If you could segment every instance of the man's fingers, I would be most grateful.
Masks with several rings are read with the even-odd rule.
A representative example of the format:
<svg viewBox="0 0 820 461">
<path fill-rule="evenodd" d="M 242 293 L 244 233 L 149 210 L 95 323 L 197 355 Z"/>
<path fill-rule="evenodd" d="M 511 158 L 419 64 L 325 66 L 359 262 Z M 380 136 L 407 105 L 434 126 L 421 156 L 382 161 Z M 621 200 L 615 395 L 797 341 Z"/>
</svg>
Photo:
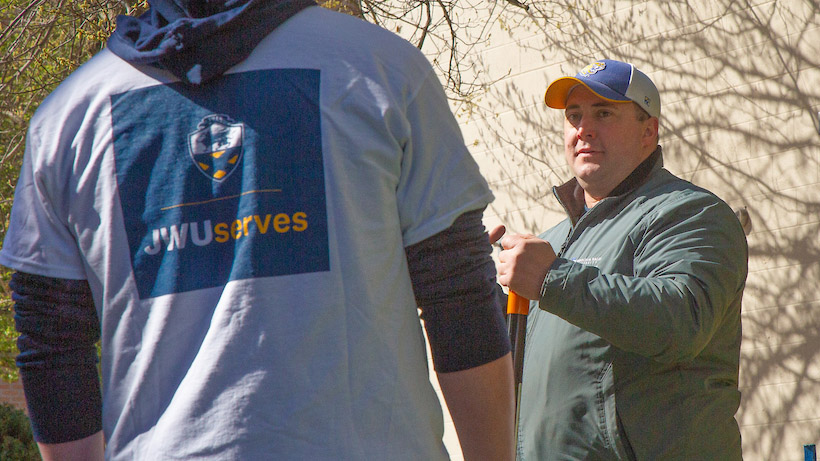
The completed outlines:
<svg viewBox="0 0 820 461">
<path fill-rule="evenodd" d="M 505 226 L 499 225 L 492 229 L 489 233 L 489 238 L 490 244 L 494 244 L 496 242 L 505 234 L 506 230 Z"/>
<path fill-rule="evenodd" d="M 554 251 L 548 242 L 530 234 L 507 234 L 500 240 L 505 250 L 498 254 L 498 262 L 496 266 L 498 283 L 513 290 L 518 294 L 528 299 L 537 299 L 540 295 L 540 289 L 546 274 L 556 257 Z"/>
<path fill-rule="evenodd" d="M 506 251 L 513 248 L 522 242 L 530 239 L 535 237 L 530 234 L 506 234 L 500 242 L 502 246 Z"/>
</svg>

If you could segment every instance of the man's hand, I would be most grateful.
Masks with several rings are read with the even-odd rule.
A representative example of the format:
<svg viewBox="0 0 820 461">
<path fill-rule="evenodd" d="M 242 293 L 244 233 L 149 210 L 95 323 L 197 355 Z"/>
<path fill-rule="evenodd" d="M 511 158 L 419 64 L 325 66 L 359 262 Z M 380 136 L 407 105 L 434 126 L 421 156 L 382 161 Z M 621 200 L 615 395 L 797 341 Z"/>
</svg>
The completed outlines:
<svg viewBox="0 0 820 461">
<path fill-rule="evenodd" d="M 556 258 L 556 254 L 549 243 L 530 234 L 512 234 L 502 237 L 501 244 L 503 249 L 498 256 L 497 270 L 498 274 L 497 279 L 500 284 L 508 287 L 519 295 L 529 299 L 539 299 L 542 284 L 550 267 Z M 498 226 L 488 233 L 491 243 L 497 241 L 505 232 L 504 226 Z"/>
</svg>

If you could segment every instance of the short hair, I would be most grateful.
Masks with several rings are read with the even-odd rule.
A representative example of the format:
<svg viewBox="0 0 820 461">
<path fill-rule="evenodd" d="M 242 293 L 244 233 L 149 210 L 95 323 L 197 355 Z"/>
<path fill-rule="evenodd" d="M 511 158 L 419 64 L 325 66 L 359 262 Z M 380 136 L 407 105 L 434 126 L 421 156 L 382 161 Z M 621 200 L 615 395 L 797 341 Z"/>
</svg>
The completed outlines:
<svg viewBox="0 0 820 461">
<path fill-rule="evenodd" d="M 644 121 L 650 118 L 651 116 L 645 109 L 638 104 L 632 101 L 632 105 L 636 108 L 636 115 L 638 120 L 640 121 Z"/>
</svg>

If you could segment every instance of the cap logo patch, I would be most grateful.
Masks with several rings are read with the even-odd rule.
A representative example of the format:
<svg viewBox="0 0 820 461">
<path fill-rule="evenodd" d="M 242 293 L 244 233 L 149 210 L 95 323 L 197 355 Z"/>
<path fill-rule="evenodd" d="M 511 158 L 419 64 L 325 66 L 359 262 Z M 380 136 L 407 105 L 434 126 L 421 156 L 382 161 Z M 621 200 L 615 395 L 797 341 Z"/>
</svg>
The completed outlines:
<svg viewBox="0 0 820 461">
<path fill-rule="evenodd" d="M 606 68 L 606 64 L 602 62 L 596 62 L 588 65 L 579 72 L 582 77 L 588 77 Z"/>
<path fill-rule="evenodd" d="M 649 97 L 644 97 L 644 104 L 648 106 L 650 105 L 651 101 Z"/>
</svg>

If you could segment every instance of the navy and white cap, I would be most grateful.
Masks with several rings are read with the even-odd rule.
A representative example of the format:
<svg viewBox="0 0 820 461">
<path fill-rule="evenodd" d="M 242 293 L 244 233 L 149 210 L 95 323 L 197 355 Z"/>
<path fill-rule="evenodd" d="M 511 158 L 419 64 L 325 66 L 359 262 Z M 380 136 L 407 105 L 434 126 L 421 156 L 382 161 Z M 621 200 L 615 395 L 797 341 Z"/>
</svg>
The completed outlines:
<svg viewBox="0 0 820 461">
<path fill-rule="evenodd" d="M 547 89 L 545 96 L 545 102 L 550 108 L 562 109 L 566 108 L 567 97 L 573 88 L 579 84 L 583 85 L 603 99 L 618 102 L 625 102 L 632 101 L 636 103 L 654 117 L 660 117 L 660 98 L 657 88 L 649 78 L 631 64 L 614 60 L 603 59 L 592 63 L 585 67 L 573 77 L 562 77 L 552 82 Z"/>
</svg>

